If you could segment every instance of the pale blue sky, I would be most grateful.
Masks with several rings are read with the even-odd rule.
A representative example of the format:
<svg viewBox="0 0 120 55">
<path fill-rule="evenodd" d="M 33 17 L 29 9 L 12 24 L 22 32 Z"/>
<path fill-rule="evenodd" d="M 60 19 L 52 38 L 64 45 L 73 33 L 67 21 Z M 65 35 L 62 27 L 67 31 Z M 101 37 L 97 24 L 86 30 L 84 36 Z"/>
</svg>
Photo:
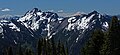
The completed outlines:
<svg viewBox="0 0 120 55">
<path fill-rule="evenodd" d="M 27 11 L 33 9 L 35 7 L 39 8 L 40 9 L 45 11 L 50 10 L 54 10 L 56 12 L 60 10 L 63 10 L 65 12 L 76 12 L 80 11 L 81 12 L 85 12 L 87 13 L 93 11 L 91 10 L 96 10 L 100 12 L 101 13 L 113 14 L 111 15 L 116 14 L 120 14 L 120 0 L 0 0 L 0 15 L 10 14 L 15 15 L 19 15 L 23 14 Z"/>
</svg>

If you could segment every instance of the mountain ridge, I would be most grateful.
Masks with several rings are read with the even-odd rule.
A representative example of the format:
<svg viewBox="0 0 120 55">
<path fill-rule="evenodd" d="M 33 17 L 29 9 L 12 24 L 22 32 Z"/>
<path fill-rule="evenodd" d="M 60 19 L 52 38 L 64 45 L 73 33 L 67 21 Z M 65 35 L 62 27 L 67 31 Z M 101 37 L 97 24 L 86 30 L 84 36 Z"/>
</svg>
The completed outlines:
<svg viewBox="0 0 120 55">
<path fill-rule="evenodd" d="M 75 50 L 79 50 L 89 38 L 89 36 L 94 29 L 99 28 L 103 30 L 103 31 L 107 31 L 109 24 L 111 16 L 107 15 L 103 15 L 99 13 L 96 11 L 91 12 L 87 14 L 78 15 L 69 17 L 60 17 L 56 14 L 58 13 L 48 12 L 44 12 L 38 9 L 39 8 L 35 8 L 31 10 L 25 13 L 26 14 L 18 19 L 6 20 L 0 20 L 0 43 L 1 41 L 0 45 L 1 45 L 0 49 L 3 49 L 3 47 L 6 47 L 10 45 L 17 46 L 15 45 L 21 44 L 23 45 L 27 43 L 27 44 L 31 44 L 32 47 L 34 47 L 37 45 L 34 45 L 37 41 L 38 38 L 42 38 L 43 37 L 49 39 L 51 39 L 53 36 L 55 39 L 55 41 L 61 40 L 64 44 L 66 42 L 69 44 L 67 45 L 69 49 L 70 55 L 78 55 L 79 53 L 79 52 Z M 6 44 L 3 43 L 6 42 Z"/>
</svg>

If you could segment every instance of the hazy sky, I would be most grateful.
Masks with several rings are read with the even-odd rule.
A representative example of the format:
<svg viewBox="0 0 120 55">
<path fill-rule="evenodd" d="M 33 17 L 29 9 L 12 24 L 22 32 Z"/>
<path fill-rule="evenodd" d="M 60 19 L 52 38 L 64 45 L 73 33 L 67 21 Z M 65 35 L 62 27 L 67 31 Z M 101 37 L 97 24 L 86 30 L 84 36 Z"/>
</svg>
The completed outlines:
<svg viewBox="0 0 120 55">
<path fill-rule="evenodd" d="M 19 15 L 23 14 L 27 11 L 33 9 L 35 7 L 36 7 L 44 11 L 51 10 L 55 11 L 56 12 L 60 10 L 63 10 L 65 12 L 76 12 L 80 11 L 81 12 L 85 12 L 87 13 L 93 11 L 91 10 L 96 10 L 101 13 L 113 14 L 120 14 L 120 0 L 0 0 L 0 15 L 6 14 Z"/>
</svg>

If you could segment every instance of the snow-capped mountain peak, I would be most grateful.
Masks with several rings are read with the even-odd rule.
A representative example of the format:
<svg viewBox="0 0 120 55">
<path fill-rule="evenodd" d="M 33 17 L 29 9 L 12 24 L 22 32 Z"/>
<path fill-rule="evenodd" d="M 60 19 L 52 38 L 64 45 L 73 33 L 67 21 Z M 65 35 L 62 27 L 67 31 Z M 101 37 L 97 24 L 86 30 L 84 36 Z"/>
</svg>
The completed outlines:
<svg viewBox="0 0 120 55">
<path fill-rule="evenodd" d="M 87 40 L 88 39 L 91 32 L 92 31 L 97 28 L 99 28 L 103 30 L 104 31 L 106 31 L 108 27 L 109 23 L 111 17 L 107 15 L 108 16 L 104 15 L 103 15 L 99 13 L 96 11 L 91 12 L 87 14 L 83 14 L 67 17 L 59 17 L 57 13 L 51 12 L 44 12 L 38 9 L 39 8 L 35 8 L 29 11 L 23 16 L 18 19 L 6 20 L 0 20 L 0 42 L 2 41 L 3 42 L 7 42 L 11 44 L 16 45 L 20 43 L 25 44 L 26 44 L 26 42 L 29 44 L 33 43 L 32 44 L 33 47 L 37 40 L 37 39 L 43 37 L 47 37 L 48 39 L 52 39 L 50 38 L 55 37 L 56 42 L 58 40 L 62 40 L 62 42 L 68 42 L 68 46 L 70 50 L 68 51 L 73 52 L 75 52 L 72 50 L 80 49 L 81 45 L 83 45 L 85 40 Z M 0 44 L 1 45 L 5 45 L 1 43 Z M 1 50 L 3 48 L 1 47 L 0 47 Z M 77 54 L 73 54 L 71 55 L 75 55 Z M 75 51 L 78 53 L 80 52 Z M 9 45 L 8 43 L 7 47 Z"/>
</svg>

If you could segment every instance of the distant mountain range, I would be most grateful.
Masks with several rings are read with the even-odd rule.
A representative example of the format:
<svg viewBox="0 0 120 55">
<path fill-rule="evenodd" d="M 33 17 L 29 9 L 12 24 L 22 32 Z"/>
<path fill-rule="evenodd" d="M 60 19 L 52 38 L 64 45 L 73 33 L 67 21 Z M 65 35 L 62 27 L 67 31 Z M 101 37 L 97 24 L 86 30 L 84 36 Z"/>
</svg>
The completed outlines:
<svg viewBox="0 0 120 55">
<path fill-rule="evenodd" d="M 16 45 L 22 44 L 23 47 L 27 45 L 28 45 L 34 48 L 37 45 L 35 45 L 38 39 L 43 37 L 47 39 L 51 39 L 53 36 L 55 39 L 55 41 L 61 40 L 64 44 L 67 42 L 67 45 L 69 49 L 70 54 L 73 55 L 78 55 L 80 51 L 81 48 L 89 38 L 90 35 L 93 30 L 98 28 L 104 31 L 108 31 L 107 30 L 109 26 L 109 23 L 111 19 L 111 16 L 109 15 L 103 15 L 96 11 L 93 11 L 87 14 L 76 15 L 68 17 L 61 17 L 57 15 L 59 14 L 52 12 L 44 12 L 38 9 L 39 8 L 35 8 L 31 10 L 27 12 L 26 12 L 24 16 L 18 17 L 17 18 L 15 17 L 10 18 L 10 20 L 8 19 L 0 19 L 0 49 L 3 49 L 5 47 L 7 47 L 11 45 L 14 46 L 18 46 Z M 0 54 L 2 51 L 0 50 Z"/>
</svg>

